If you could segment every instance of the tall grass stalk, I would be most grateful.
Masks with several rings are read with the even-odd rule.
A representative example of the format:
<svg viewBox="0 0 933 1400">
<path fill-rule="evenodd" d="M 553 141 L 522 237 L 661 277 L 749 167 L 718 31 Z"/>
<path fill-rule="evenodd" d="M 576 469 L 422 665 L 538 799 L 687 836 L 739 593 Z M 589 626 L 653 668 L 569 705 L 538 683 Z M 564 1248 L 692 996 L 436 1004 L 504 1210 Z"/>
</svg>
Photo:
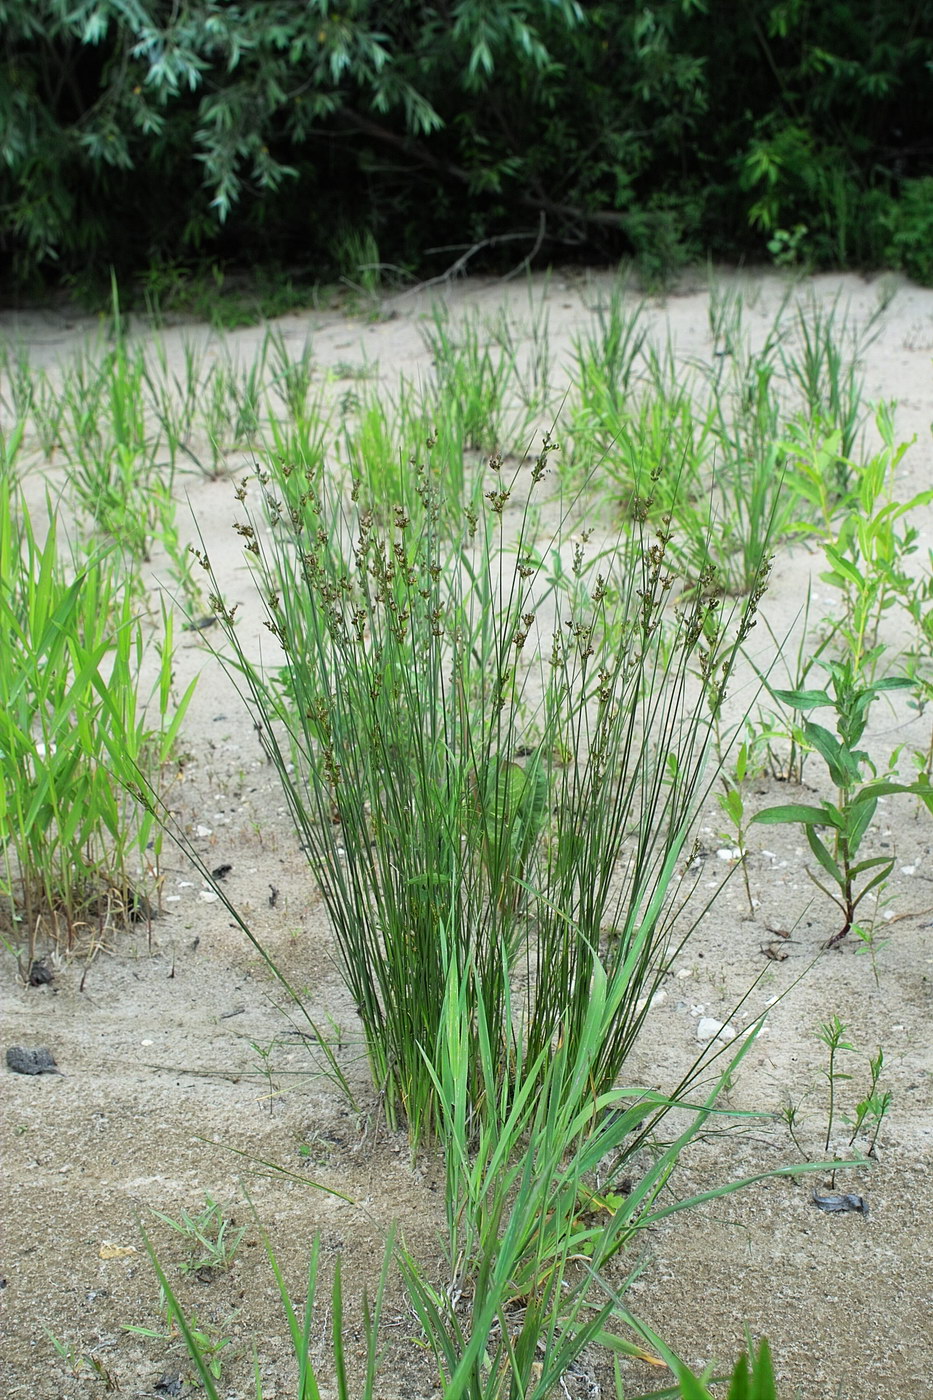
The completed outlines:
<svg viewBox="0 0 933 1400">
<path fill-rule="evenodd" d="M 836 471 L 836 487 L 843 493 L 849 486 L 846 464 L 855 453 L 866 410 L 863 404 L 864 378 L 860 358 L 880 333 L 881 303 L 861 332 L 850 324 L 847 309 L 840 310 L 838 295 L 828 309 L 813 297 L 807 305 L 798 306 L 794 320 L 797 349 L 782 351 L 783 366 L 789 383 L 799 391 L 803 399 L 806 419 L 811 429 L 817 429 L 825 436 L 838 431 L 840 438 L 840 456 Z"/>
<path fill-rule="evenodd" d="M 557 1392 L 561 1378 L 589 1346 L 671 1368 L 679 1377 L 690 1373 L 657 1336 L 646 1350 L 645 1330 L 623 1301 L 627 1284 L 609 1285 L 607 1270 L 636 1235 L 668 1217 L 735 1192 L 756 1181 L 800 1171 L 791 1166 L 723 1184 L 681 1200 L 667 1186 L 680 1157 L 717 1115 L 720 1094 L 753 1044 L 759 1027 L 753 1027 L 698 1103 L 685 1098 L 686 1083 L 667 1095 L 655 1090 L 616 1086 L 597 1093 L 601 1049 L 620 1006 L 620 988 L 594 963 L 586 1023 L 574 1046 L 564 1037 L 535 1063 L 518 1053 L 507 1078 L 500 1075 L 495 1047 L 499 1029 L 484 1025 L 475 967 L 461 972 L 451 960 L 440 1039 L 434 1054 L 426 1057 L 436 1081 L 446 1168 L 448 1280 L 438 1287 L 403 1248 L 399 1262 L 408 1293 L 437 1362 L 444 1400 L 543 1400 Z M 484 1095 L 478 1103 L 471 1087 L 470 1007 L 478 1008 Z M 643 1148 L 648 1127 L 655 1141 L 660 1122 L 673 1111 L 680 1122 L 672 1141 L 651 1151 Z M 619 1185 L 626 1174 L 637 1180 L 625 1190 Z"/>
<path fill-rule="evenodd" d="M 163 341 L 157 338 L 154 342 L 150 357 L 154 364 L 147 361 L 144 375 L 151 413 L 162 435 L 162 443 L 170 471 L 174 474 L 181 460 L 186 460 L 205 475 L 211 475 L 211 469 L 202 457 L 203 447 L 197 438 L 204 403 L 210 399 L 209 387 L 216 370 L 216 363 L 208 361 L 205 350 L 189 340 L 183 341 L 181 347 L 181 370 L 174 369 Z"/>
<path fill-rule="evenodd" d="M 443 407 L 443 417 L 449 418 L 466 450 L 480 450 L 489 445 L 504 453 L 522 452 L 525 448 L 532 410 L 513 403 L 514 397 L 522 392 L 516 347 L 509 337 L 484 324 L 478 314 L 463 314 L 455 324 L 444 304 L 437 304 L 433 310 L 431 323 L 422 333 L 433 362 L 433 391 L 436 404 Z"/>
<path fill-rule="evenodd" d="M 608 303 L 599 304 L 596 311 L 596 328 L 577 337 L 573 344 L 574 382 L 579 386 L 583 402 L 606 399 L 618 412 L 625 409 L 636 380 L 636 367 L 645 349 L 648 331 L 643 319 L 645 307 L 641 300 L 628 308 L 624 287 L 618 286 L 612 290 Z"/>
<path fill-rule="evenodd" d="M 130 561 L 149 560 L 152 543 L 164 523 L 174 522 L 173 476 L 175 452 L 150 422 L 147 407 L 150 395 L 145 355 L 141 349 L 132 351 L 120 331 L 115 344 L 99 359 L 88 353 L 69 367 L 62 384 L 63 411 L 59 433 L 66 474 L 76 504 L 96 530 L 125 550 Z M 163 450 L 168 450 L 168 460 L 159 458 Z"/>
</svg>

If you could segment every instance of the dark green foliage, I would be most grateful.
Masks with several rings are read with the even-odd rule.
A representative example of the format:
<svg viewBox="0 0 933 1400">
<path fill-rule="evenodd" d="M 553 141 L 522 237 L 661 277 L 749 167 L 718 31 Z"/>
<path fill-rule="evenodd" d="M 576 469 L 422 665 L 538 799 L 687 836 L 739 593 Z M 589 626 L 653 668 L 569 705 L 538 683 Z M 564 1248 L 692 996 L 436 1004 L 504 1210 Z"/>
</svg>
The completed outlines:
<svg viewBox="0 0 933 1400">
<path fill-rule="evenodd" d="M 280 261 L 314 278 L 352 274 L 353 249 L 367 248 L 384 262 L 436 271 L 456 255 L 427 253 L 435 244 L 479 245 L 514 264 L 534 250 L 555 257 L 629 254 L 654 280 L 703 248 L 721 254 L 774 251 L 817 264 L 876 263 L 887 257 L 922 279 L 933 275 L 928 252 L 933 162 L 927 119 L 933 85 L 933 0 L 661 0 L 638 6 L 619 0 L 583 6 L 572 0 L 347 1 L 334 9 L 324 0 L 0 0 L 0 239 L 20 278 L 115 267 L 134 270 L 186 260 Z"/>
<path fill-rule="evenodd" d="M 933 175 L 905 183 L 900 201 L 888 216 L 893 233 L 887 252 L 888 260 L 919 282 L 933 286 Z"/>
</svg>

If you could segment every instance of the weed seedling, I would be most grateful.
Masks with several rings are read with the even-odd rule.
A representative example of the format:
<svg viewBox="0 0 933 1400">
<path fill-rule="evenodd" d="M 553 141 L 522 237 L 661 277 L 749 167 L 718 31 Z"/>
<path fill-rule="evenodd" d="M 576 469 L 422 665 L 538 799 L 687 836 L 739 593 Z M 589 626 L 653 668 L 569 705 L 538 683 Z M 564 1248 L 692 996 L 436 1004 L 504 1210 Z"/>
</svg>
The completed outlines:
<svg viewBox="0 0 933 1400">
<path fill-rule="evenodd" d="M 235 1222 L 226 1216 L 224 1208 L 209 1195 L 205 1193 L 205 1207 L 199 1214 L 191 1214 L 183 1209 L 178 1221 L 162 1211 L 152 1210 L 155 1216 L 188 1241 L 192 1257 L 180 1265 L 182 1273 L 198 1273 L 204 1270 L 226 1270 L 230 1268 L 246 1231 L 246 1226 L 234 1227 Z"/>
<path fill-rule="evenodd" d="M 840 1071 L 836 1068 L 837 1057 L 840 1051 L 854 1051 L 854 1047 L 845 1037 L 847 1028 L 835 1013 L 829 1022 L 821 1024 L 818 1031 L 818 1038 L 828 1049 L 828 1067 L 824 1072 L 828 1087 L 828 1104 L 826 1134 L 823 1149 L 827 1154 L 831 1143 L 836 1107 L 836 1087 L 838 1083 L 847 1081 L 852 1077 L 848 1074 Z"/>
<path fill-rule="evenodd" d="M 274 1071 L 272 1061 L 275 1048 L 275 1040 L 263 1046 L 256 1042 L 250 1042 L 252 1049 L 258 1058 L 260 1065 L 260 1073 L 265 1077 L 268 1087 L 267 1097 L 270 1115 L 274 1112 L 275 1101 L 281 1092 L 274 1082 Z"/>
<path fill-rule="evenodd" d="M 849 1147 L 853 1145 L 858 1135 L 867 1125 L 871 1125 L 871 1137 L 867 1151 L 869 1158 L 875 1154 L 875 1148 L 882 1121 L 890 1105 L 892 1095 L 890 1091 L 878 1092 L 878 1085 L 884 1065 L 883 1049 L 879 1046 L 876 1055 L 869 1059 L 870 1077 L 869 1093 L 856 1106 L 856 1115 L 852 1134 L 849 1140 Z"/>
<path fill-rule="evenodd" d="M 810 1157 L 797 1134 L 801 1128 L 800 1109 L 800 1104 L 787 1101 L 777 1115 L 786 1125 L 793 1144 L 804 1160 L 809 1161 Z"/>
<path fill-rule="evenodd" d="M 311 1245 L 302 1304 L 296 1305 L 290 1297 L 280 1263 L 265 1232 L 260 1228 L 260 1234 L 280 1298 L 283 1316 L 294 1350 L 297 1372 L 297 1400 L 313 1400 L 321 1394 L 312 1359 L 312 1333 L 318 1276 L 320 1241 L 316 1236 Z M 170 1336 L 181 1335 L 208 1400 L 221 1400 L 216 1381 L 220 1378 L 221 1350 L 230 1344 L 228 1338 L 220 1338 L 200 1325 L 193 1314 L 187 1317 L 144 1230 L 144 1241 L 162 1290 Z M 364 1294 L 362 1302 L 362 1339 L 365 1370 L 357 1394 L 361 1400 L 374 1400 L 380 1358 L 379 1331 L 389 1270 L 395 1251 L 394 1233 L 389 1234 L 375 1296 Z M 336 1390 L 337 1400 L 349 1400 L 345 1347 L 341 1273 L 339 1256 L 333 1274 L 330 1297 L 332 1360 L 337 1379 Z M 263 1387 L 254 1362 L 256 1400 L 263 1400 Z M 128 1331 L 157 1338 L 166 1335 L 129 1326 Z"/>
<path fill-rule="evenodd" d="M 723 813 L 732 825 L 732 830 L 724 837 L 731 842 L 734 838 L 735 847 L 740 853 L 739 857 L 750 915 L 754 915 L 755 906 L 750 887 L 747 860 L 747 833 L 748 823 L 741 791 L 741 786 L 747 774 L 748 764 L 748 745 L 744 741 L 739 747 L 736 758 L 735 771 L 736 786 L 731 786 L 723 774 L 723 791 L 716 793 L 716 799 Z"/>
<path fill-rule="evenodd" d="M 851 1131 L 845 1143 L 852 1150 L 860 1135 L 870 1134 L 865 1156 L 873 1158 L 880 1128 L 890 1106 L 892 1094 L 879 1088 L 884 1066 L 884 1052 L 880 1046 L 874 1056 L 867 1057 L 869 1080 L 865 1094 L 854 1104 L 854 1117 L 846 1111 L 841 1092 L 843 1086 L 854 1078 L 853 1074 L 839 1067 L 842 1054 L 862 1056 L 863 1052 L 849 1039 L 848 1028 L 836 1014 L 817 1028 L 816 1036 L 828 1052 L 827 1065 L 819 1071 L 827 1086 L 825 1130 L 820 1131 L 820 1150 L 825 1157 L 829 1154 L 837 1124 L 842 1121 Z M 805 1145 L 808 1136 L 806 1118 L 800 1110 L 808 1092 L 796 1102 L 788 1101 L 777 1115 L 786 1125 L 792 1141 L 803 1159 L 809 1163 L 813 1157 Z M 831 1180 L 835 1185 L 835 1172 L 842 1165 L 837 1158 Z M 837 1138 L 836 1149 L 838 1154 L 839 1142 Z"/>
<path fill-rule="evenodd" d="M 80 1350 L 74 1343 L 65 1341 L 57 1337 L 47 1328 L 43 1328 L 59 1356 L 66 1362 L 73 1376 L 77 1379 L 85 1378 L 91 1376 L 103 1382 L 106 1392 L 117 1392 L 121 1387 L 114 1376 L 98 1357 Z"/>
<path fill-rule="evenodd" d="M 224 1362 L 229 1358 L 224 1354 L 232 1344 L 231 1338 L 224 1336 L 221 1329 L 212 1329 L 206 1324 L 200 1322 L 194 1312 L 185 1321 L 185 1325 L 181 1327 L 177 1303 L 174 1298 L 170 1301 L 163 1291 L 166 1324 L 163 1330 L 125 1324 L 123 1330 L 153 1340 L 172 1342 L 182 1336 L 199 1371 L 203 1365 L 215 1381 L 221 1378 Z"/>
<path fill-rule="evenodd" d="M 852 932 L 858 940 L 857 953 L 866 954 L 870 957 L 876 985 L 880 985 L 877 963 L 878 953 L 887 945 L 890 940 L 886 938 L 878 938 L 876 915 L 869 924 L 855 923 Z M 879 887 L 879 893 L 884 887 Z"/>
<path fill-rule="evenodd" d="M 863 783 L 863 766 L 872 767 L 868 753 L 857 747 L 863 736 L 871 703 L 880 693 L 911 688 L 911 682 L 905 677 L 886 677 L 865 685 L 850 660 L 819 662 L 829 674 L 833 693 L 826 690 L 770 690 L 774 697 L 804 713 L 828 706 L 836 711 L 836 736 L 824 727 L 807 719 L 803 725 L 804 738 L 824 758 L 837 791 L 837 803 L 824 800 L 821 805 L 785 804 L 763 810 L 751 820 L 765 824 L 800 823 L 804 828 L 813 854 L 837 888 L 835 893 L 810 871 L 814 883 L 833 900 L 843 914 L 843 927 L 828 940 L 827 947 L 840 942 L 851 930 L 859 903 L 890 876 L 895 858 L 884 856 L 858 861 L 858 852 L 875 812 L 880 797 L 901 792 L 916 795 L 933 811 L 933 792 L 925 778 L 908 785 L 875 778 Z M 829 827 L 834 836 L 828 845 L 820 832 Z"/>
</svg>

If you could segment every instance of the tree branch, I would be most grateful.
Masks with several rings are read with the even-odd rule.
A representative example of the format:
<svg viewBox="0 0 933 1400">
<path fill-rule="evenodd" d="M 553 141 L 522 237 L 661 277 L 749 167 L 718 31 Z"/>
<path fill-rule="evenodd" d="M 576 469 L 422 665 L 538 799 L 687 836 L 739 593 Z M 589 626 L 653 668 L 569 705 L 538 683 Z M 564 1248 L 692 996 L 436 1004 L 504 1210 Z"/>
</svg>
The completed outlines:
<svg viewBox="0 0 933 1400">
<path fill-rule="evenodd" d="M 472 176 L 465 168 L 438 158 L 421 143 L 383 126 L 373 119 L 352 109 L 344 108 L 340 113 L 354 128 L 402 152 L 418 164 L 466 184 L 472 184 Z M 523 207 L 532 209 L 539 214 L 610 229 L 625 230 L 628 215 L 616 210 L 589 210 L 525 192 L 517 197 Z M 476 248 L 484 247 L 493 240 L 483 240 Z M 502 238 L 527 235 L 502 235 Z M 474 255 L 471 248 L 467 256 Z"/>
</svg>

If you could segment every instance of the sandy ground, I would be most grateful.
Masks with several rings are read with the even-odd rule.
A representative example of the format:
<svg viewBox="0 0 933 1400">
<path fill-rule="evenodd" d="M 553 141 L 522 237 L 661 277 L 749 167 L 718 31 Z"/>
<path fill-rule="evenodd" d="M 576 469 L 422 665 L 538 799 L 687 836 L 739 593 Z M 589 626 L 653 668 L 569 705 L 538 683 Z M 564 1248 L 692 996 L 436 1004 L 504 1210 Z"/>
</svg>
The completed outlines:
<svg viewBox="0 0 933 1400">
<path fill-rule="evenodd" d="M 187 760 L 173 802 L 209 868 L 230 865 L 223 888 L 320 1022 L 340 1027 L 340 1060 L 359 1100 L 355 1112 L 320 1071 L 267 967 L 183 856 L 168 852 L 165 915 L 86 964 L 51 958 L 52 984 L 26 987 L 6 955 L 0 970 L 1 1044 L 50 1048 L 62 1075 L 3 1075 L 0 1395 L 38 1400 L 104 1394 L 107 1385 L 129 1398 L 190 1393 L 190 1367 L 180 1341 L 127 1333 L 127 1325 L 164 1331 L 158 1284 L 139 1234 L 145 1224 L 182 1299 L 204 1328 L 230 1340 L 219 1392 L 228 1398 L 254 1396 L 253 1349 L 266 1400 L 295 1396 L 295 1368 L 280 1305 L 243 1184 L 300 1300 L 311 1239 L 319 1233 L 325 1279 L 338 1252 L 343 1262 L 350 1361 L 359 1356 L 359 1297 L 376 1280 L 387 1230 L 397 1222 L 412 1250 L 440 1280 L 443 1168 L 428 1157 L 412 1166 L 405 1139 L 382 1126 L 318 893 L 241 703 L 198 635 L 184 634 L 177 683 L 201 675 L 181 741 Z M 799 1100 L 802 1146 L 819 1158 L 826 1121 L 825 1056 L 816 1027 L 838 1013 L 863 1051 L 885 1050 L 884 1084 L 893 1094 L 871 1169 L 846 1174 L 836 1189 L 864 1195 L 869 1213 L 823 1214 L 811 1201 L 814 1178 L 778 1178 L 675 1217 L 644 1236 L 618 1273 L 643 1262 L 630 1305 L 692 1363 L 732 1364 L 747 1328 L 773 1342 L 781 1396 L 813 1400 L 918 1400 L 933 1394 L 933 861 L 933 822 L 909 801 L 888 801 L 872 833 L 873 851 L 895 853 L 884 941 L 874 962 L 849 942 L 821 953 L 839 919 L 804 873 L 809 854 L 796 828 L 751 828 L 749 872 L 756 908 L 750 916 L 740 877 L 732 877 L 679 960 L 631 1066 L 630 1081 L 668 1086 L 696 1052 L 700 1017 L 724 1019 L 758 978 L 735 1024 L 741 1027 L 780 997 L 724 1102 L 771 1115 L 703 1136 L 669 1184 L 672 1199 L 800 1159 L 778 1110 Z M 918 439 L 899 469 L 902 496 L 932 483 L 933 292 L 901 285 L 865 362 L 867 397 L 897 400 L 899 437 Z M 428 366 L 419 331 L 429 298 L 401 295 L 385 305 L 390 318 L 373 323 L 326 314 L 284 318 L 279 327 L 297 352 L 311 335 L 316 364 L 369 361 L 385 376 Z M 206 1192 L 228 1205 L 247 1235 L 232 1270 L 211 1280 L 180 1276 L 184 1243 L 150 1213 L 198 1209 Z M 390 1288 L 378 1396 L 391 1400 L 437 1394 L 415 1320 Z M 251 597 L 232 525 L 235 508 L 230 480 L 185 482 L 198 528 L 230 597 Z M 555 276 L 534 288 L 546 300 L 557 359 L 609 288 L 606 276 Z M 88 337 L 90 326 L 45 313 L 0 317 L 0 334 L 26 343 L 36 362 L 55 366 Z M 649 308 L 685 356 L 711 352 L 705 280 Z M 765 610 L 778 636 L 792 624 L 816 560 L 801 550 L 779 557 Z M 722 882 L 722 818 L 713 809 L 700 816 L 701 892 Z M 930 720 L 878 708 L 876 743 L 928 743 Z M 810 285 L 828 303 L 839 291 L 860 318 L 877 305 L 879 283 L 823 277 Z M 467 282 L 450 297 L 491 313 L 510 295 L 518 318 L 527 312 L 527 290 Z M 564 1381 L 566 1395 L 611 1395 L 611 1377 L 597 1359 Z M 764 328 L 784 289 L 777 277 L 757 278 L 749 323 Z M 749 809 L 812 795 L 762 778 L 746 788 Z M 850 1058 L 854 1079 L 841 1090 L 847 1114 L 868 1083 L 863 1059 Z M 329 1384 L 327 1310 L 322 1298 L 313 1345 Z M 194 334 L 216 345 L 208 330 L 188 326 L 160 332 L 171 356 Z M 234 332 L 227 343 L 246 362 L 263 332 Z M 918 515 L 920 561 L 933 543 L 933 510 Z M 659 1384 L 646 1367 L 627 1372 L 632 1395 Z M 48 1333 L 73 1347 L 70 1361 L 59 1355 Z M 242 625 L 263 636 L 256 607 Z M 831 607 L 830 592 L 817 581 L 817 603 Z M 760 628 L 756 639 L 765 662 L 769 640 Z M 272 1175 L 259 1164 L 277 1164 L 293 1176 Z M 820 787 L 815 760 L 805 776 Z"/>
</svg>

